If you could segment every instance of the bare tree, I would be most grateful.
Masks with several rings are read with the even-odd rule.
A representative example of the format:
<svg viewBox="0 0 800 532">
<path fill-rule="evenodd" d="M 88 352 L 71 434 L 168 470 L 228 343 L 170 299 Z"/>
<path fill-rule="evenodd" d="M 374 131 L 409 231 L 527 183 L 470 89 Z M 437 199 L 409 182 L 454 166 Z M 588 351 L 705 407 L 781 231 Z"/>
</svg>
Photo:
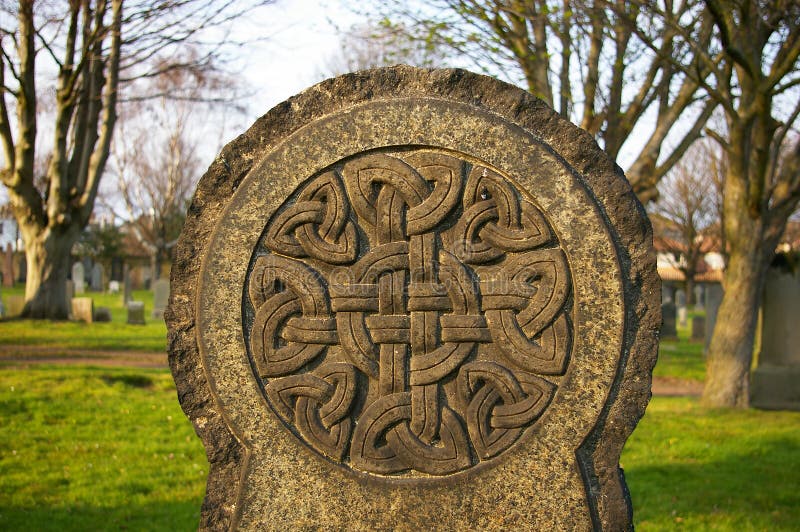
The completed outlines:
<svg viewBox="0 0 800 532">
<path fill-rule="evenodd" d="M 204 31 L 236 19 L 250 7 L 233 0 L 219 2 L 211 0 L 154 1 L 90 0 L 83 2 L 39 2 L 20 0 L 16 8 L 5 2 L 0 8 L 0 141 L 5 158 L 0 179 L 7 188 L 11 206 L 25 243 L 27 266 L 26 302 L 23 314 L 30 318 L 67 318 L 66 283 L 71 248 L 90 219 L 108 157 L 121 99 L 152 96 L 134 93 L 138 81 L 177 71 L 207 72 L 215 67 L 220 51 L 219 42 L 212 46 L 201 42 Z M 54 82 L 55 101 L 50 113 L 37 113 L 37 104 L 43 85 L 51 89 Z M 38 152 L 51 151 L 48 167 L 39 183 L 33 166 Z M 52 135 L 51 143 L 41 144 L 36 131 L 46 131 Z M 199 55 L 183 53 L 186 45 L 196 45 Z"/>
<path fill-rule="evenodd" d="M 709 75 L 698 76 L 696 71 L 684 69 L 685 73 L 700 83 L 709 100 L 717 103 L 725 116 L 725 129 L 708 131 L 718 142 L 726 156 L 723 230 L 728 250 L 728 262 L 724 277 L 725 291 L 708 354 L 708 369 L 702 402 L 712 406 L 747 406 L 749 399 L 749 376 L 759 307 L 766 273 L 789 217 L 796 209 L 800 200 L 800 138 L 796 130 L 800 113 L 800 4 L 790 0 L 720 2 L 708 0 L 694 9 L 713 25 L 711 43 L 704 43 L 694 26 L 670 23 L 689 45 Z M 646 2 L 641 6 L 651 19 L 671 20 L 656 3 Z M 647 40 L 648 28 L 640 26 L 636 31 Z M 684 68 L 674 61 L 675 68 Z"/>
<path fill-rule="evenodd" d="M 327 57 L 319 74 L 320 79 L 360 70 L 398 64 L 407 64 L 420 67 L 432 67 L 442 64 L 445 60 L 441 51 L 434 44 L 410 38 L 405 30 L 381 25 L 362 23 L 340 32 L 340 47 Z"/>
<path fill-rule="evenodd" d="M 639 8 L 627 2 L 522 0 L 489 1 L 481 0 L 435 0 L 413 8 L 401 0 L 392 0 L 377 7 L 391 28 L 439 47 L 453 50 L 462 58 L 470 58 L 474 65 L 491 73 L 524 82 L 530 92 L 543 99 L 565 117 L 573 120 L 597 137 L 606 152 L 616 160 L 623 152 L 623 146 L 637 152 L 626 173 L 640 199 L 648 201 L 657 197 L 656 185 L 698 136 L 717 104 L 714 100 L 698 101 L 699 89 L 710 67 L 698 57 L 673 26 L 678 22 L 697 25 L 699 46 L 709 43 L 712 23 L 691 10 L 686 2 L 668 2 L 669 10 L 663 19 L 647 20 Z M 647 25 L 661 52 L 655 54 L 626 21 L 630 18 Z M 691 70 L 699 76 L 687 76 L 684 70 Z M 681 132 L 673 133 L 682 119 Z M 669 143 L 671 132 L 678 142 Z M 644 123 L 655 124 L 649 132 Z"/>
<path fill-rule="evenodd" d="M 101 204 L 125 224 L 127 231 L 151 254 L 151 266 L 154 280 L 160 276 L 161 266 L 168 258 L 183 226 L 187 206 L 203 168 L 198 153 L 199 142 L 196 135 L 191 135 L 189 130 L 197 124 L 191 119 L 195 106 L 162 97 L 145 105 L 136 106 L 128 120 L 123 123 L 115 142 L 109 172 L 117 178 L 109 182 L 114 191 L 102 193 Z"/>
<path fill-rule="evenodd" d="M 685 291 L 689 304 L 694 304 L 694 279 L 699 270 L 705 254 L 713 244 L 720 244 L 716 234 L 719 228 L 717 189 L 714 178 L 714 169 L 709 163 L 713 161 L 708 155 L 705 144 L 695 144 L 684 157 L 659 184 L 659 199 L 652 208 L 652 218 L 655 234 L 661 236 L 667 251 L 676 257 L 673 266 L 683 273 L 685 280 Z"/>
</svg>

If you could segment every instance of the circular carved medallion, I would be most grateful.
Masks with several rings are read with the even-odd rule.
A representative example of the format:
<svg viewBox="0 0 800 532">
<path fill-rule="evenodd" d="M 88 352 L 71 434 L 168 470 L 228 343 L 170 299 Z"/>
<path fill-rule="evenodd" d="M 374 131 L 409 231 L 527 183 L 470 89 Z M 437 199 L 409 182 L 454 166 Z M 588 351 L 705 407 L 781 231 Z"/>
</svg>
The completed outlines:
<svg viewBox="0 0 800 532">
<path fill-rule="evenodd" d="M 569 362 L 572 340 L 570 270 L 559 240 L 541 210 L 507 178 L 487 164 L 457 153 L 427 147 L 401 150 L 371 150 L 339 161 L 303 182 L 268 221 L 249 264 L 243 298 L 244 331 L 250 362 L 258 375 L 268 404 L 297 438 L 328 460 L 362 473 L 395 478 L 450 475 L 492 461 L 516 445 L 535 424 L 550 403 Z"/>
</svg>

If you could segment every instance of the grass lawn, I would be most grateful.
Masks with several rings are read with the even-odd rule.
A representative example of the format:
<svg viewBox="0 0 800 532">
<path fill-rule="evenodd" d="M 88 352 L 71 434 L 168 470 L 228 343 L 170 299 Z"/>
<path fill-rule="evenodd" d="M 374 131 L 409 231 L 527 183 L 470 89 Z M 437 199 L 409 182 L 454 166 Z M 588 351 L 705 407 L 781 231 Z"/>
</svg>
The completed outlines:
<svg viewBox="0 0 800 532">
<path fill-rule="evenodd" d="M 690 311 L 688 315 L 686 327 L 677 326 L 677 340 L 662 340 L 660 344 L 658 361 L 653 373 L 654 376 L 703 381 L 705 377 L 704 341 L 690 340 L 691 334 L 691 321 L 696 312 Z"/>
<path fill-rule="evenodd" d="M 189 530 L 197 527 L 207 468 L 204 452 L 188 421 L 179 408 L 173 383 L 167 370 L 68 367 L 36 367 L 24 370 L 0 368 L 0 530 Z"/>
<path fill-rule="evenodd" d="M 112 316 L 112 322 L 87 324 L 82 322 L 53 322 L 42 320 L 12 320 L 0 321 L 0 344 L 10 345 L 33 345 L 54 348 L 101 350 L 125 350 L 162 352 L 166 351 L 166 326 L 163 320 L 151 318 L 153 306 L 153 296 L 150 290 L 133 291 L 133 299 L 143 301 L 145 305 L 145 325 L 130 325 L 126 323 L 127 311 L 123 304 L 122 295 L 87 292 L 84 296 L 93 298 L 95 308 L 103 306 L 110 309 Z M 2 289 L 3 299 L 11 294 L 24 295 L 24 287 L 18 286 L 12 289 Z"/>
<path fill-rule="evenodd" d="M 0 530 L 191 530 L 197 526 L 207 467 L 202 447 L 178 406 L 174 386 L 167 370 L 35 366 L 24 371 L 0 367 Z M 641 530 L 796 530 L 800 517 L 800 491 L 796 490 L 800 472 L 800 414 L 788 412 L 705 410 L 693 399 L 655 397 L 621 457 L 634 501 L 636 526 Z"/>
<path fill-rule="evenodd" d="M 657 397 L 652 400 L 645 416 L 627 444 L 621 460 L 632 496 L 636 526 L 640 530 L 797 530 L 800 522 L 800 412 L 780 412 L 753 410 L 708 410 L 700 407 L 695 399 Z"/>
</svg>

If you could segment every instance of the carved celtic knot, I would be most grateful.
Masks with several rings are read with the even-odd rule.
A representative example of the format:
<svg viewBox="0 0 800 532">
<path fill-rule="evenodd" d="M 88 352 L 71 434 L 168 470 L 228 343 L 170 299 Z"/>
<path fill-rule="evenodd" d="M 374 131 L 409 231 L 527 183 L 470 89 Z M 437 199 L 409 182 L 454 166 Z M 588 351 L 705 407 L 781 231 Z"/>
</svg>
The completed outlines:
<svg viewBox="0 0 800 532">
<path fill-rule="evenodd" d="M 326 458 L 358 472 L 403 478 L 448 475 L 494 459 L 521 439 L 547 408 L 566 369 L 571 348 L 570 275 L 566 259 L 542 212 L 494 169 L 447 154 L 423 149 L 396 153 L 370 152 L 342 161 L 304 183 L 269 220 L 253 258 L 247 280 L 245 332 L 251 360 L 263 384 L 268 404 L 299 439 Z"/>
</svg>

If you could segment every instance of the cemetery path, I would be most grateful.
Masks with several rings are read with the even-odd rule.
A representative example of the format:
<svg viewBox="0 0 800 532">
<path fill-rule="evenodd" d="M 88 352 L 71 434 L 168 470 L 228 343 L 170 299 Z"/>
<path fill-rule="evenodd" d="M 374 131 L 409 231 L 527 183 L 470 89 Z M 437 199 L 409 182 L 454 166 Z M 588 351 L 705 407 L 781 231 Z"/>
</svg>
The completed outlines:
<svg viewBox="0 0 800 532">
<path fill-rule="evenodd" d="M 90 365 L 153 368 L 168 368 L 166 352 L 125 351 L 113 350 L 97 350 L 53 347 L 22 345 L 0 345 L 0 364 L 14 366 L 28 366 L 36 364 L 73 365 Z"/>
<path fill-rule="evenodd" d="M 23 368 L 32 365 L 44 364 L 55 365 L 87 365 L 150 368 L 168 368 L 167 356 L 165 352 L 122 351 L 116 350 L 94 350 L 23 345 L 0 345 L 0 365 Z M 703 382 L 667 377 L 654 377 L 652 389 L 654 396 L 700 396 L 703 389 Z"/>
</svg>

